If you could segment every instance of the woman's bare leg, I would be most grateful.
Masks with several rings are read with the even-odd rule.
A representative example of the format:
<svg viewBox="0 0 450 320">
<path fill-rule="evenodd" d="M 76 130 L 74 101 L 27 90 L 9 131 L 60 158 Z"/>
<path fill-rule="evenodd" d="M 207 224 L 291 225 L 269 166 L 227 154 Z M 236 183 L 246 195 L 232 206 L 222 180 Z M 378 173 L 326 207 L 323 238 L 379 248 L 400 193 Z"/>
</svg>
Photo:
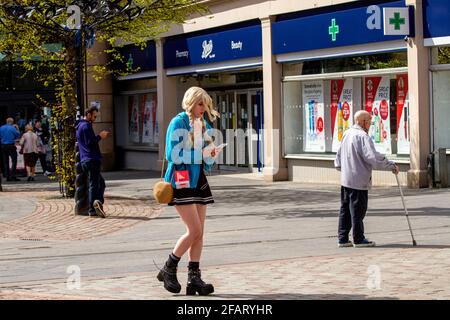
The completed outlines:
<svg viewBox="0 0 450 320">
<path fill-rule="evenodd" d="M 204 224 L 205 222 L 207 205 L 203 205 L 197 204 L 196 207 L 198 215 L 199 220 L 201 225 L 201 233 L 197 239 L 191 246 L 189 250 L 189 261 L 198 262 L 200 261 L 203 245 Z"/>
<path fill-rule="evenodd" d="M 186 227 L 186 233 L 180 237 L 175 246 L 173 253 L 176 256 L 181 258 L 184 254 L 192 245 L 195 242 L 201 237 L 202 233 L 202 226 L 197 209 L 195 203 L 190 205 L 179 205 L 175 207 Z"/>
</svg>

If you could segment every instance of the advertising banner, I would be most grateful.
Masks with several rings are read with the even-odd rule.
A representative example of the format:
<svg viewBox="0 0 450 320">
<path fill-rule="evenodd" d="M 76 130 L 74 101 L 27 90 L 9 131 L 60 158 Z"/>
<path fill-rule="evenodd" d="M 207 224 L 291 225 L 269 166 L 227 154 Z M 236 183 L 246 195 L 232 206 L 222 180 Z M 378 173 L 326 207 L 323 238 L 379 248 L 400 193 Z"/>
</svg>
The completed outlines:
<svg viewBox="0 0 450 320">
<path fill-rule="evenodd" d="M 377 151 L 384 154 L 391 154 L 390 116 L 390 80 L 388 76 L 384 76 L 382 77 L 368 77 L 364 79 L 365 89 L 365 109 L 372 114 L 372 124 L 369 130 L 369 134 L 372 138 L 375 144 Z"/>
<path fill-rule="evenodd" d="M 128 104 L 129 112 L 129 141 L 135 143 L 139 143 L 139 124 L 140 120 L 139 105 L 139 101 L 138 96 L 130 96 L 129 99 L 129 106 Z"/>
<path fill-rule="evenodd" d="M 409 114 L 409 104 L 408 81 L 408 74 L 402 74 L 397 76 L 396 80 L 397 86 L 397 95 L 396 99 L 397 103 L 397 126 L 396 130 L 397 134 L 397 154 L 410 154 L 410 137 Z"/>
<path fill-rule="evenodd" d="M 143 106 L 143 118 L 142 116 L 143 121 L 142 142 L 143 143 L 149 143 L 153 142 L 153 125 L 151 117 L 152 117 L 152 103 L 150 95 L 145 94 L 141 96 L 141 102 Z"/>
<path fill-rule="evenodd" d="M 353 125 L 353 79 L 347 79 L 345 80 L 331 80 L 331 111 L 332 145 L 332 151 L 337 153 L 345 131 Z"/>
<path fill-rule="evenodd" d="M 303 83 L 302 91 L 303 95 L 304 115 L 305 132 L 304 137 L 304 151 L 309 152 L 324 152 L 325 150 L 324 114 L 324 89 L 323 81 L 314 81 L 312 82 L 307 82 Z"/>
<path fill-rule="evenodd" d="M 155 140 L 156 126 L 156 102 L 153 94 L 147 94 L 142 96 L 142 100 L 144 104 L 143 121 L 143 128 L 142 143 L 158 143 L 158 140 Z"/>
</svg>

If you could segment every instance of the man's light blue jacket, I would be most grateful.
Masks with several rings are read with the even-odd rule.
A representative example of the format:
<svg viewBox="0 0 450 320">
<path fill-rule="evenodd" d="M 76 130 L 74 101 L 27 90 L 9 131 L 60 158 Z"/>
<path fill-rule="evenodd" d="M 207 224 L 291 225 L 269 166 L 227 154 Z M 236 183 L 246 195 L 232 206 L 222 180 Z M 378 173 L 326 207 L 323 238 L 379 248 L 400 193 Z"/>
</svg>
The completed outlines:
<svg viewBox="0 0 450 320">
<path fill-rule="evenodd" d="M 202 158 L 202 149 L 187 146 L 187 142 L 189 141 L 189 133 L 192 129 L 189 119 L 189 116 L 183 111 L 173 118 L 169 124 L 166 136 L 166 151 L 165 155 L 168 162 L 168 166 L 165 175 L 164 180 L 167 182 L 172 182 L 172 185 L 175 189 L 174 170 L 188 170 L 189 172 L 190 188 L 195 188 L 197 185 L 202 164 L 205 171 L 209 171 L 214 162 L 213 158 Z M 211 125 L 205 117 L 206 127 L 207 131 L 212 129 Z"/>
</svg>

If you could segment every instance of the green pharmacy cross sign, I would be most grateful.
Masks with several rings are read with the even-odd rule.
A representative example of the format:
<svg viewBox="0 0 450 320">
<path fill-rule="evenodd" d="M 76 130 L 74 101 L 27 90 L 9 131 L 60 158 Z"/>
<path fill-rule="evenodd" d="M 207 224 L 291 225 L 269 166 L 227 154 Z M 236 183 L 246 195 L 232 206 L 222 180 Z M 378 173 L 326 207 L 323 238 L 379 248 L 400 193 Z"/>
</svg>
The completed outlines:
<svg viewBox="0 0 450 320">
<path fill-rule="evenodd" d="M 399 11 L 394 13 L 394 18 L 390 18 L 389 20 L 389 24 L 394 25 L 395 30 L 400 30 L 402 24 L 405 24 L 405 18 L 401 18 Z"/>
<path fill-rule="evenodd" d="M 336 25 L 336 19 L 333 18 L 331 21 L 331 26 L 329 26 L 328 30 L 329 36 L 330 34 L 333 42 L 337 40 L 337 35 L 339 32 L 339 25 Z"/>
</svg>

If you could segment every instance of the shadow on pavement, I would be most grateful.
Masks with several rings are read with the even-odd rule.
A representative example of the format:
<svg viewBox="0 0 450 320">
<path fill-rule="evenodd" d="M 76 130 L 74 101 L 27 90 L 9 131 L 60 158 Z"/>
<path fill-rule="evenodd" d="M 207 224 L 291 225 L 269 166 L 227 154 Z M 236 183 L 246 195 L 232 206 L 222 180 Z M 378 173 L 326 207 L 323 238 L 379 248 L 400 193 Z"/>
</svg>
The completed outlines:
<svg viewBox="0 0 450 320">
<path fill-rule="evenodd" d="M 145 171 L 135 170 L 127 170 L 125 171 L 114 171 L 102 172 L 102 175 L 106 181 L 106 182 L 110 181 L 119 180 L 138 180 L 143 179 L 160 178 L 162 172 L 146 170 Z"/>
<path fill-rule="evenodd" d="M 419 249 L 449 249 L 450 247 L 450 245 L 422 245 L 418 244 L 417 246 L 413 246 L 412 244 L 387 244 L 385 245 L 377 245 L 378 248 L 399 248 L 412 249 L 410 248 Z"/>
<path fill-rule="evenodd" d="M 398 298 L 386 297 L 371 297 L 364 295 L 332 294 L 308 294 L 286 293 L 280 293 L 276 294 L 212 294 L 211 297 L 225 299 L 233 299 L 256 300 L 399 300 Z"/>
<path fill-rule="evenodd" d="M 312 218 L 317 217 L 321 218 L 326 217 L 338 217 L 339 208 L 337 205 L 336 209 L 330 210 L 323 209 L 313 210 L 296 210 L 292 208 L 280 209 L 273 210 L 272 214 L 268 215 L 267 219 L 286 218 L 300 218 L 305 217 Z M 421 208 L 412 208 L 408 210 L 408 214 L 411 218 L 411 216 L 450 216 L 450 209 L 446 208 L 432 207 L 423 207 Z M 387 217 L 398 216 L 400 217 L 405 216 L 405 211 L 402 209 L 369 209 L 367 212 L 367 216 L 376 216 Z"/>
</svg>

